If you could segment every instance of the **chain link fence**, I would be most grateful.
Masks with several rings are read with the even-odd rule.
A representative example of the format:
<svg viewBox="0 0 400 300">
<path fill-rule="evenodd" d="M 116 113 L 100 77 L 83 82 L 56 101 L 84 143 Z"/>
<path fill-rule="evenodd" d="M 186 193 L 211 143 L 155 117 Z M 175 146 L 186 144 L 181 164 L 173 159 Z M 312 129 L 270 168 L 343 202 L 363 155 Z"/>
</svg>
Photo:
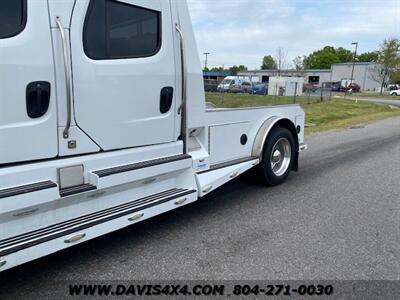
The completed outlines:
<svg viewBox="0 0 400 300">
<path fill-rule="evenodd" d="M 218 82 L 214 80 L 205 80 L 205 88 L 207 101 L 210 108 L 214 106 L 218 107 L 273 106 L 279 105 L 298 104 L 305 105 L 324 102 L 331 101 L 333 95 L 330 83 L 323 83 L 319 85 L 303 84 L 296 83 L 291 85 L 273 84 L 275 85 L 260 83 L 252 83 L 250 88 L 247 86 L 241 88 L 237 86 L 234 87 L 224 88 L 219 87 Z"/>
</svg>

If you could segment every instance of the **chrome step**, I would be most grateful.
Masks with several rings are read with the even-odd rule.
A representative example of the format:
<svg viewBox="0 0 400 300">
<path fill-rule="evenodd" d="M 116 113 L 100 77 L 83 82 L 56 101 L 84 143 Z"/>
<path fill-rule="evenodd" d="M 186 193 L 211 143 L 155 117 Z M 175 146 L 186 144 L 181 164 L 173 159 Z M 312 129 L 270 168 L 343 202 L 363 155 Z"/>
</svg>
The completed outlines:
<svg viewBox="0 0 400 300">
<path fill-rule="evenodd" d="M 178 155 L 151 160 L 129 164 L 121 166 L 94 171 L 92 173 L 96 174 L 100 178 L 109 176 L 121 173 L 128 172 L 149 167 L 174 162 L 191 158 L 191 156 L 190 155 L 180 154 L 182 155 Z"/>
<path fill-rule="evenodd" d="M 213 171 L 231 166 L 240 164 L 242 163 L 251 161 L 259 159 L 256 157 L 245 157 L 247 158 L 242 158 L 234 160 L 221 163 L 217 164 L 211 165 L 209 169 L 204 171 L 199 172 L 196 174 L 200 174 L 209 173 Z"/>
<path fill-rule="evenodd" d="M 89 191 L 96 190 L 97 188 L 96 186 L 88 184 L 84 184 L 82 185 L 66 188 L 60 189 L 60 195 L 61 197 L 65 197 L 81 193 Z"/>
<path fill-rule="evenodd" d="M 0 192 L 0 199 L 5 198 L 11 197 L 24 194 L 35 192 L 43 190 L 57 187 L 57 184 L 51 181 L 42 181 L 44 182 L 40 182 L 31 184 L 23 185 L 5 189 L 1 189 Z"/>
</svg>

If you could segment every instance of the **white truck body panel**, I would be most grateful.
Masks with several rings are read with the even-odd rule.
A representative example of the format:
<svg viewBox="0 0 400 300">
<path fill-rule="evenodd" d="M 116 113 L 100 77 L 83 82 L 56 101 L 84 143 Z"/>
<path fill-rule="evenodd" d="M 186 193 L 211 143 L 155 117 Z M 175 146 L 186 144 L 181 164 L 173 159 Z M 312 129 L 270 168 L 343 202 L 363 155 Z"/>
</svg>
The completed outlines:
<svg viewBox="0 0 400 300">
<path fill-rule="evenodd" d="M 129 35 L 120 40 L 121 31 L 116 35 L 118 42 L 126 45 L 132 42 L 130 34 L 143 33 L 144 22 L 150 20 L 149 14 L 161 16 L 160 30 L 162 38 L 160 50 L 147 57 L 110 57 L 102 59 L 89 58 L 85 50 L 85 28 L 91 5 L 109 0 L 74 1 L 62 0 L 27 1 L 27 24 L 18 35 L 0 40 L 0 272 L 10 268 L 191 203 L 264 161 L 261 153 L 272 129 L 281 126 L 293 135 L 296 157 L 292 158 L 297 169 L 298 152 L 304 142 L 304 111 L 298 105 L 240 109 L 218 109 L 206 110 L 205 97 L 200 60 L 186 2 L 179 0 L 129 0 L 113 1 L 111 5 L 134 12 L 126 23 L 117 23 L 110 31 L 141 23 L 136 29 L 128 29 Z M 26 95 L 27 84 L 38 81 L 47 81 L 51 88 L 48 108 L 42 116 L 30 118 Z M 169 111 L 162 112 L 162 90 L 166 87 L 174 89 Z M 35 97 L 40 100 L 43 95 L 36 91 Z M 69 121 L 71 126 L 65 136 L 65 131 Z M 68 82 L 72 95 L 68 98 Z M 114 38 L 110 33 L 108 42 Z"/>
<path fill-rule="evenodd" d="M 89 58 L 85 52 L 82 45 L 83 35 L 82 30 L 89 1 L 77 1 L 72 18 L 71 30 L 72 66 L 74 76 L 74 88 L 75 116 L 78 126 L 104 150 L 118 149 L 171 142 L 177 139 L 175 128 L 176 100 L 167 114 L 161 114 L 159 108 L 160 92 L 163 87 L 176 87 L 174 52 L 175 51 L 173 26 L 168 1 L 157 0 L 147 1 L 130 0 L 125 3 L 163 12 L 162 23 L 162 40 L 161 47 L 157 53 L 151 57 L 118 59 L 108 59 L 94 60 Z"/>
<path fill-rule="evenodd" d="M 20 161 L 51 158 L 57 156 L 56 100 L 56 96 L 53 92 L 50 97 L 50 104 L 46 114 L 39 119 L 30 119 L 26 113 L 26 89 L 28 84 L 35 81 L 47 81 L 55 85 L 53 56 L 49 20 L 42 14 L 48 10 L 46 0 L 28 1 L 28 9 L 31 13 L 28 18 L 25 30 L 13 38 L 0 39 L 0 143 L 0 164 L 16 162 Z"/>
</svg>

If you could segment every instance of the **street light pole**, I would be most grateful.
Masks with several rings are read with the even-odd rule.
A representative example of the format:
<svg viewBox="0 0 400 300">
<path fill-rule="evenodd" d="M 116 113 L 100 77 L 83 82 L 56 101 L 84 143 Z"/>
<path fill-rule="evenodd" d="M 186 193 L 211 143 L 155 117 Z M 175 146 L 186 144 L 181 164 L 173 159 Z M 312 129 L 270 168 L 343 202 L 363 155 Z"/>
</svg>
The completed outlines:
<svg viewBox="0 0 400 300">
<path fill-rule="evenodd" d="M 204 53 L 205 57 L 205 69 L 207 69 L 208 65 L 208 55 L 210 55 L 210 53 L 208 52 L 206 52 Z"/>
<path fill-rule="evenodd" d="M 358 47 L 358 42 L 354 42 L 351 44 L 356 46 L 355 49 L 353 60 L 352 71 L 350 81 L 350 86 L 353 83 L 354 77 L 355 66 L 357 53 Z M 349 85 L 347 81 L 346 85 L 344 97 L 345 100 L 346 98 L 348 91 L 348 89 Z"/>
</svg>

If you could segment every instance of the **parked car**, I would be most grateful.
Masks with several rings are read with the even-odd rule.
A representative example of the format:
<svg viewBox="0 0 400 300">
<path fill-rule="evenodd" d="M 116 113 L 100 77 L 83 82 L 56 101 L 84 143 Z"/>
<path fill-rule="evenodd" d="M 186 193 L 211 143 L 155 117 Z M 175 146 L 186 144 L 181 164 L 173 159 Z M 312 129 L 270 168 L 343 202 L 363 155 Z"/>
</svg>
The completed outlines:
<svg viewBox="0 0 400 300">
<path fill-rule="evenodd" d="M 319 86 L 317 84 L 313 83 L 307 83 L 303 85 L 303 92 L 313 92 L 313 93 L 317 91 L 319 88 Z"/>
<path fill-rule="evenodd" d="M 400 96 L 400 89 L 396 89 L 398 90 L 394 90 L 390 91 L 390 95 L 393 96 Z"/>
<path fill-rule="evenodd" d="M 268 94 L 268 88 L 267 84 L 263 83 L 256 83 L 258 84 L 254 84 L 252 90 L 252 94 L 257 95 L 264 95 Z"/>
<path fill-rule="evenodd" d="M 390 84 L 388 87 L 389 91 L 393 91 L 398 90 L 400 89 L 400 85 L 398 84 Z"/>
<path fill-rule="evenodd" d="M 206 92 L 217 92 L 218 82 L 217 80 L 207 79 L 205 80 L 204 81 L 204 87 Z"/>
<path fill-rule="evenodd" d="M 341 87 L 341 82 L 332 82 L 331 85 L 331 90 L 334 92 L 339 92 Z"/>
<path fill-rule="evenodd" d="M 353 92 L 357 93 L 360 92 L 361 87 L 356 83 L 351 83 L 348 87 L 348 92 Z"/>
<path fill-rule="evenodd" d="M 228 92 L 233 93 L 252 93 L 253 89 L 253 87 L 252 83 L 245 81 L 241 81 L 243 82 L 240 82 L 233 84 L 230 85 Z"/>
<path fill-rule="evenodd" d="M 350 83 L 347 87 L 345 86 L 341 86 L 340 91 L 343 92 L 350 92 L 355 93 L 360 92 L 360 86 L 356 83 Z"/>
</svg>

